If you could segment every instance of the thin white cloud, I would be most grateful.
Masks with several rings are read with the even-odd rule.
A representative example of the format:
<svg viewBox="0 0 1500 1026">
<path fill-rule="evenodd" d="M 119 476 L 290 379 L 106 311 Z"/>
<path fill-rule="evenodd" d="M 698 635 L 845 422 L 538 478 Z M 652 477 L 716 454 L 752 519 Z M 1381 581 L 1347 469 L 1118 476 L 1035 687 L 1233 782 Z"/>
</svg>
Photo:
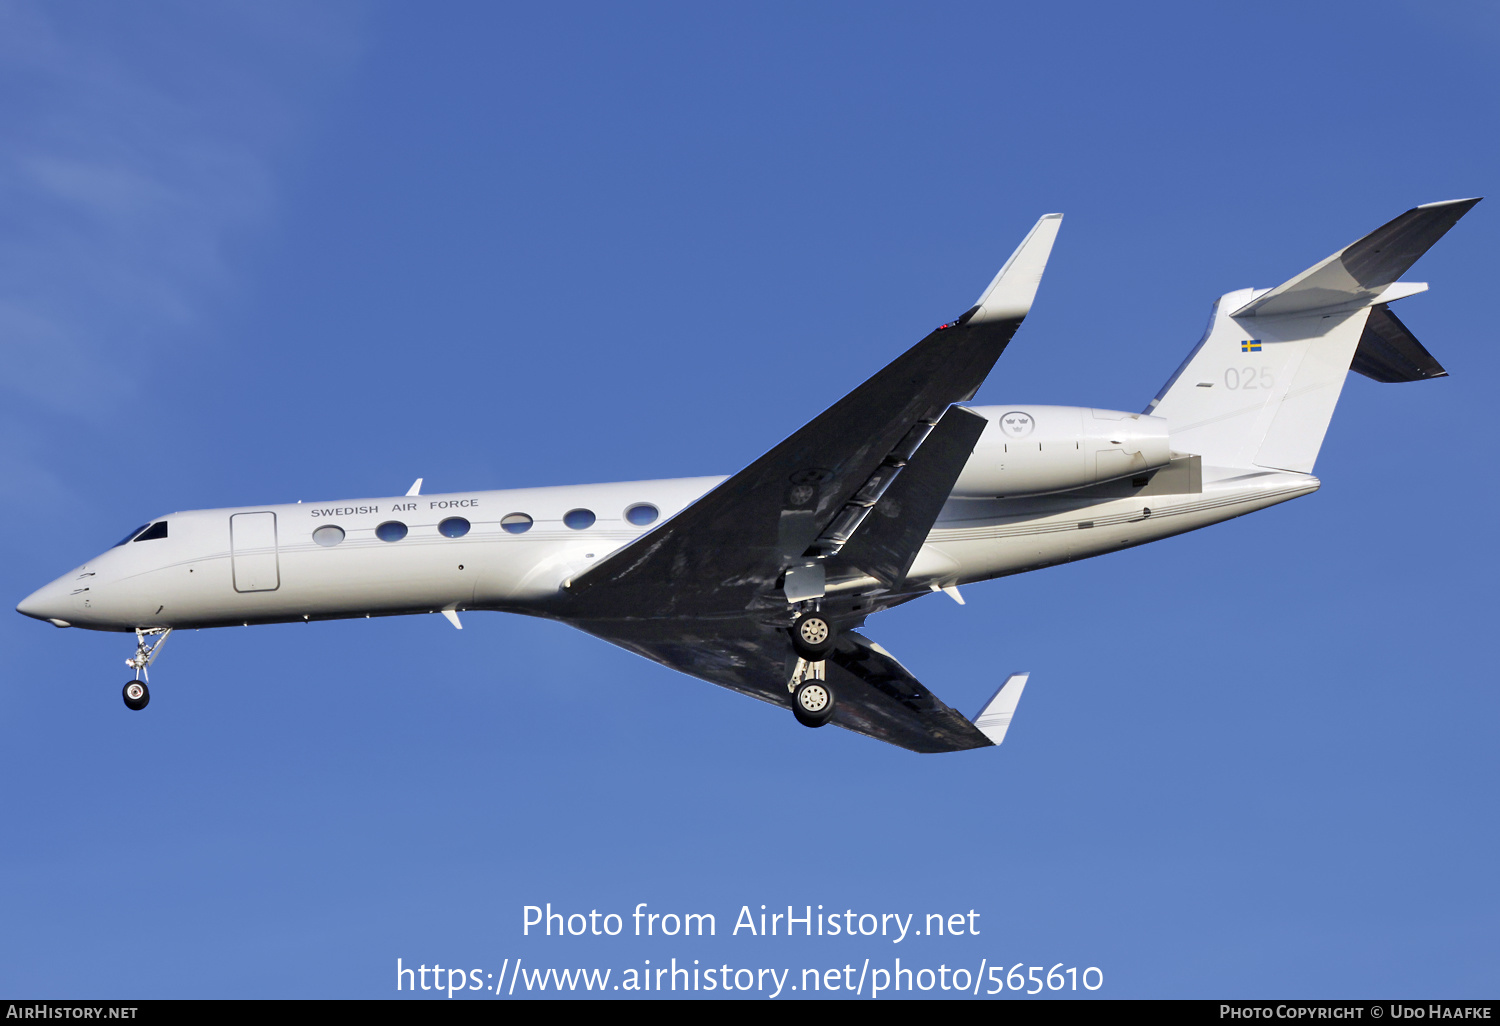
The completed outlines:
<svg viewBox="0 0 1500 1026">
<path fill-rule="evenodd" d="M 7 355 L 0 388 L 52 409 L 79 413 L 78 397 L 102 388 L 133 390 L 146 378 L 142 357 L 187 344 L 213 344 L 212 313 L 242 288 L 231 253 L 235 239 L 260 229 L 274 213 L 276 169 L 319 101 L 352 67 L 358 40 L 358 9 L 306 4 L 122 5 L 114 7 L 0 0 L 0 347 Z"/>
</svg>

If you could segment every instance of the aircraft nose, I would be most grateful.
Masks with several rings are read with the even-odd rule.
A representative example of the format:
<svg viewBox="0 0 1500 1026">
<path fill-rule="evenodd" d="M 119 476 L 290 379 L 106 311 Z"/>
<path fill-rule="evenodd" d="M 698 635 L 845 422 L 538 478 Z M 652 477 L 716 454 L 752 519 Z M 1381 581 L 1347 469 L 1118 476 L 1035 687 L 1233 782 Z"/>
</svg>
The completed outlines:
<svg viewBox="0 0 1500 1026">
<path fill-rule="evenodd" d="M 59 580 L 52 582 L 23 599 L 16 607 L 17 611 L 25 615 L 52 623 L 59 627 L 67 627 L 72 625 L 64 617 L 67 612 L 65 601 L 69 593 L 65 583 Z"/>
</svg>

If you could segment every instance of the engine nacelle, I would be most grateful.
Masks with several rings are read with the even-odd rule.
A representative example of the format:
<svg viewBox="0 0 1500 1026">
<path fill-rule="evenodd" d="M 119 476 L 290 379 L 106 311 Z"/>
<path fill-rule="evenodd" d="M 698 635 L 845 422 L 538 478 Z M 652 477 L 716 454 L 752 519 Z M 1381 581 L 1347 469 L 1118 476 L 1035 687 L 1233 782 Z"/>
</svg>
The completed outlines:
<svg viewBox="0 0 1500 1026">
<path fill-rule="evenodd" d="M 1153 416 L 1087 408 L 1031 405 L 967 407 L 989 421 L 951 494 L 956 497 L 1012 497 L 1065 491 L 1136 474 L 1168 465 L 1171 458 L 1167 421 Z"/>
</svg>

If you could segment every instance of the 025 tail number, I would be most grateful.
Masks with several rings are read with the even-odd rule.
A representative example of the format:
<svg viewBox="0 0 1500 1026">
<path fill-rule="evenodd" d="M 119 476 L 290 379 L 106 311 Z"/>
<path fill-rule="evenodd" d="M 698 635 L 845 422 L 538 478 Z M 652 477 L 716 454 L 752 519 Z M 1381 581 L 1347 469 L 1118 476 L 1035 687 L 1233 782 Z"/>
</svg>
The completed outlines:
<svg viewBox="0 0 1500 1026">
<path fill-rule="evenodd" d="M 1269 369 L 1250 366 L 1242 369 L 1231 367 L 1226 369 L 1224 377 L 1226 388 L 1232 390 L 1269 389 L 1274 386 L 1274 376 Z"/>
</svg>

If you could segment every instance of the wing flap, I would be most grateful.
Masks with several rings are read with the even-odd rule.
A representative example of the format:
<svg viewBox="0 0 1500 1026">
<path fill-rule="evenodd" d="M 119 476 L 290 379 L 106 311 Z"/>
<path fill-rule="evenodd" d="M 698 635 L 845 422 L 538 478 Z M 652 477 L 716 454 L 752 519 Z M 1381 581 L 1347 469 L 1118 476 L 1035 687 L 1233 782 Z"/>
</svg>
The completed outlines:
<svg viewBox="0 0 1500 1026">
<path fill-rule="evenodd" d="M 868 574 L 894 589 L 902 583 L 988 422 L 985 418 L 961 407 L 950 407 L 907 465 L 883 493 L 857 531 L 830 562 L 835 575 Z"/>
</svg>

